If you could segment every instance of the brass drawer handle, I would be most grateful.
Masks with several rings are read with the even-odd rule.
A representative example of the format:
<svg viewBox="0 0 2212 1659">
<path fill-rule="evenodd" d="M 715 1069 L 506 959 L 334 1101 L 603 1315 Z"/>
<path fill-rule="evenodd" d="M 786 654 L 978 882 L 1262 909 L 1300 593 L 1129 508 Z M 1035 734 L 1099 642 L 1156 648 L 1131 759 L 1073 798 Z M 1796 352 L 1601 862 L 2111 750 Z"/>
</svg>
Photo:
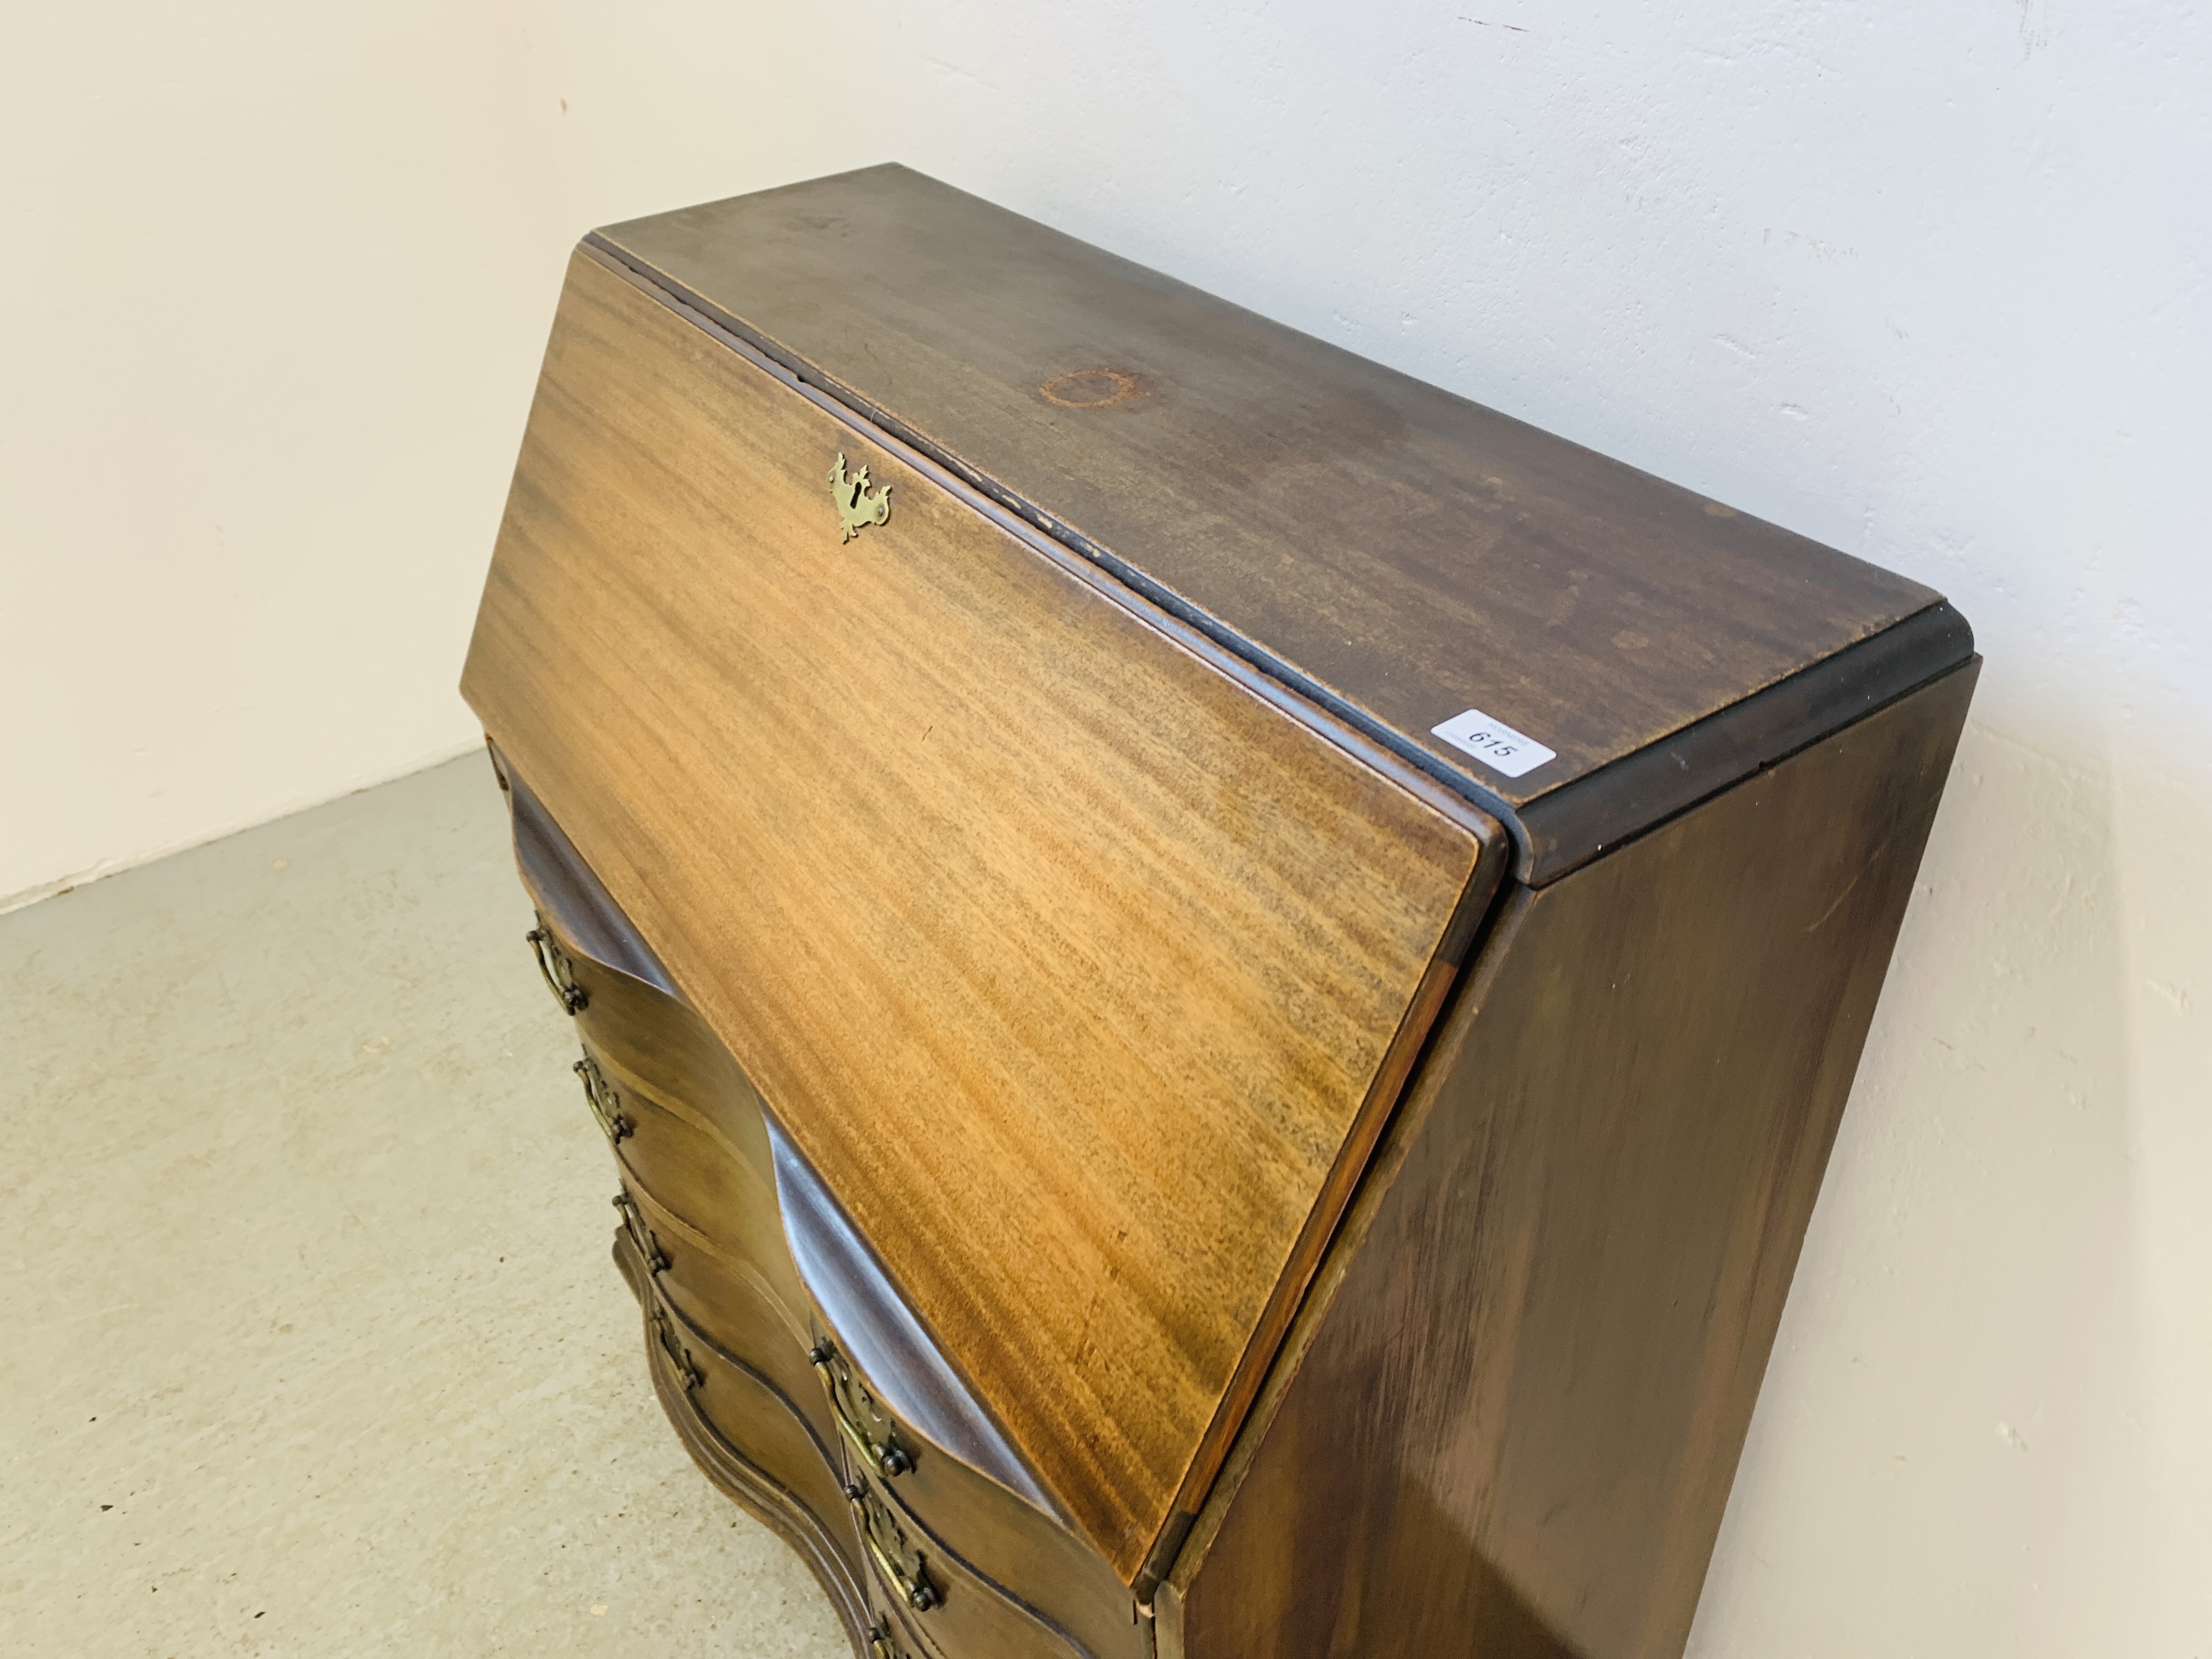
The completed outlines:
<svg viewBox="0 0 2212 1659">
<path fill-rule="evenodd" d="M 607 1080 L 594 1060 L 588 1053 L 571 1068 L 581 1080 L 589 1106 L 611 1144 L 617 1144 L 633 1133 L 635 1126 L 621 1109 L 619 1095 Z"/>
<path fill-rule="evenodd" d="M 914 1466 L 910 1455 L 889 1435 L 878 1444 L 849 1412 L 845 1393 L 851 1382 L 851 1373 L 838 1365 L 836 1350 L 825 1341 L 809 1351 L 808 1358 L 823 1382 L 841 1433 L 866 1464 L 890 1478 L 908 1472 Z"/>
<path fill-rule="evenodd" d="M 906 1659 L 905 1652 L 896 1642 L 889 1619 L 878 1620 L 869 1628 L 869 1659 Z"/>
<path fill-rule="evenodd" d="M 695 1390 L 702 1385 L 705 1378 L 677 1334 L 673 1323 L 664 1309 L 656 1303 L 652 1309 L 650 1316 L 661 1346 L 688 1391 Z"/>
<path fill-rule="evenodd" d="M 927 1612 L 941 1605 L 943 1597 L 927 1573 L 924 1559 L 916 1551 L 910 1570 L 902 1560 L 907 1553 L 905 1538 L 873 1493 L 859 1481 L 846 1487 L 846 1494 L 854 1509 L 864 1545 L 883 1578 L 915 1611 Z M 887 1529 L 897 1536 L 900 1547 L 895 1552 L 885 1545 L 879 1534 Z"/>
<path fill-rule="evenodd" d="M 526 934 L 546 983 L 566 1012 L 573 1017 L 589 1005 L 587 994 L 574 981 L 573 960 L 561 949 L 540 916 L 540 925 Z"/>
<path fill-rule="evenodd" d="M 651 1273 L 656 1276 L 668 1269 L 672 1264 L 635 1203 L 625 1191 L 617 1194 L 611 1201 L 621 1214 L 624 1229 Z"/>
</svg>

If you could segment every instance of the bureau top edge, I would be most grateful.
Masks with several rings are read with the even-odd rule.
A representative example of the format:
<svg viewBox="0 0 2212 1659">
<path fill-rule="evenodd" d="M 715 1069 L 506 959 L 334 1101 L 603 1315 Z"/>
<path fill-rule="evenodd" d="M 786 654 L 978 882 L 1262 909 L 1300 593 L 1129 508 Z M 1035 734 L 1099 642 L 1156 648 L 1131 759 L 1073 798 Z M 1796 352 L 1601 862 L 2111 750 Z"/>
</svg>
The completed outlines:
<svg viewBox="0 0 2212 1659">
<path fill-rule="evenodd" d="M 1971 657 L 1972 630 L 1934 591 L 1278 323 L 903 167 L 890 164 L 616 224 L 586 240 L 1247 662 L 1508 824 L 1521 880 L 1539 885 Z"/>
</svg>

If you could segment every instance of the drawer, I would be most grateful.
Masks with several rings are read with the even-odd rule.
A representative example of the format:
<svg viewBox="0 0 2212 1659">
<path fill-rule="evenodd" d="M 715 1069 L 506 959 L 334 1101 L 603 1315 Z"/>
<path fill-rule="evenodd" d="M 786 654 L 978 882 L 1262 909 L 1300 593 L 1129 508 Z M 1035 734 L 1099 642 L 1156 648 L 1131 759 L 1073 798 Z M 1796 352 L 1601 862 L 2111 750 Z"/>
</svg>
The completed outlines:
<svg viewBox="0 0 2212 1659">
<path fill-rule="evenodd" d="M 924 1558 L 946 1601 L 963 1603 L 948 1620 L 907 1605 L 924 1632 L 975 1630 L 946 1650 L 957 1655 L 1030 1651 L 990 1644 L 1023 1632 L 1039 1652 L 1066 1650 L 1099 1659 L 1141 1659 L 1146 1648 L 1133 1597 L 1097 1553 L 1028 1503 L 939 1446 L 890 1405 L 825 1328 L 809 1355 L 830 1408 L 849 1478 L 866 1487 L 863 1508 L 876 1518 L 878 1578 L 899 1588 L 890 1564 Z M 972 1605 L 987 1599 L 988 1615 Z"/>
<path fill-rule="evenodd" d="M 708 1116 L 689 1103 L 647 1091 L 627 1069 L 593 1042 L 587 1030 L 581 1058 L 574 1066 L 588 1103 L 621 1164 L 636 1175 L 664 1206 L 695 1225 L 721 1236 L 732 1222 L 750 1215 L 766 1215 L 773 1237 L 774 1187 Z"/>
<path fill-rule="evenodd" d="M 851 1468 L 847 1493 L 861 1545 L 872 1613 L 919 1659 L 1099 1659 L 999 1584 L 989 1582 L 936 1538 L 893 1494 L 890 1483 Z"/>
<path fill-rule="evenodd" d="M 609 1103 L 594 1109 L 600 1115 L 618 1115 L 628 1131 L 612 1145 L 627 1183 L 696 1241 L 691 1255 L 708 1251 L 772 1302 L 792 1343 L 805 1346 L 806 1304 L 783 1238 L 773 1179 L 764 1180 L 750 1159 L 733 1152 L 726 1138 L 702 1122 L 702 1116 L 646 1091 L 618 1064 L 588 1049 L 582 1063 L 589 1096 L 595 1084 Z"/>
<path fill-rule="evenodd" d="M 662 1298 L 709 1342 L 766 1376 L 796 1404 L 825 1445 L 838 1437 L 837 1422 L 809 1361 L 804 1323 L 794 1327 L 790 1310 L 751 1259 L 692 1228 L 658 1203 L 633 1171 L 626 1170 L 615 1204 L 623 1229 Z"/>
<path fill-rule="evenodd" d="M 840 1456 L 817 1433 L 797 1404 L 772 1378 L 724 1350 L 668 1302 L 625 1232 L 616 1243 L 617 1261 L 638 1295 L 645 1318 L 650 1364 L 672 1421 L 708 1474 L 788 1535 L 795 1533 L 833 1548 L 849 1580 L 862 1571 L 860 1544 Z"/>
<path fill-rule="evenodd" d="M 549 987 L 576 1021 L 583 1053 L 574 1066 L 586 1104 L 611 1146 L 629 1183 L 684 1226 L 769 1301 L 793 1343 L 806 1346 L 805 1298 L 792 1266 L 779 1219 L 773 1163 L 759 1097 L 691 1011 L 667 993 L 596 959 L 574 945 L 562 928 L 542 910 L 532 941 Z"/>
<path fill-rule="evenodd" d="M 574 1017 L 586 1053 L 578 1072 L 600 1126 L 626 1159 L 654 1158 L 658 1188 L 694 1219 L 720 1213 L 719 1208 L 688 1208 L 675 1194 L 681 1167 L 699 1166 L 710 1183 L 696 1202 L 716 1207 L 738 1187 L 772 1194 L 774 1175 L 759 1095 L 694 1012 L 672 994 L 594 957 L 577 946 L 559 923 L 541 908 L 530 939 L 542 974 L 556 1002 Z M 626 1143 L 649 1117 L 656 1132 L 637 1146 Z"/>
</svg>

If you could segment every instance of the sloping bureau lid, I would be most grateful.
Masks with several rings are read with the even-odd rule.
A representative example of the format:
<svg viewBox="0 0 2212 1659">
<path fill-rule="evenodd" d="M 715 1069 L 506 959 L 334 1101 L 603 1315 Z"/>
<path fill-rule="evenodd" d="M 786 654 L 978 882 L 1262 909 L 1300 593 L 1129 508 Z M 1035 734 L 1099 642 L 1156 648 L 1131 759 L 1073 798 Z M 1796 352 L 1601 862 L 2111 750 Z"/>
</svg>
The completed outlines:
<svg viewBox="0 0 2212 1659">
<path fill-rule="evenodd" d="M 472 641 L 463 689 L 489 731 L 876 1249 L 921 1320 L 1068 1513 L 1130 1582 L 1219 1459 L 1365 1160 L 1504 857 L 1498 823 L 1306 708 L 1053 542 L 993 514 L 989 504 L 587 249 L 572 261 Z M 888 514 L 848 534 L 830 487 L 833 465 L 890 490 Z"/>
<path fill-rule="evenodd" d="M 1291 329 L 897 166 L 885 166 L 639 220 L 598 232 L 594 241 L 1235 650 L 1506 819 L 1522 844 L 1521 876 L 1539 884 L 1971 655 L 1967 627 L 1932 591 Z M 1516 776 L 1484 763 L 1432 730 L 1474 709 L 1556 751 L 1555 759 Z"/>
</svg>

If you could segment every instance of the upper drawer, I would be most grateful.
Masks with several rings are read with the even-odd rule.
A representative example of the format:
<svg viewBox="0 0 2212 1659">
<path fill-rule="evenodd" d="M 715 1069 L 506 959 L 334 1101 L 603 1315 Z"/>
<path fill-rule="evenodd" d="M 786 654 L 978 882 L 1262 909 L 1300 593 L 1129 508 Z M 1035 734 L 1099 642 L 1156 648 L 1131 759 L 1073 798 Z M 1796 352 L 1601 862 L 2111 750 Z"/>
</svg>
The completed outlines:
<svg viewBox="0 0 2212 1659">
<path fill-rule="evenodd" d="M 470 702 L 867 1238 L 951 1361 L 1126 1582 L 1213 1468 L 1297 1297 L 1448 981 L 1455 920 L 1495 877 L 1496 822 L 1369 756 L 1275 689 L 1253 684 L 1083 562 L 988 515 L 957 484 L 583 252 L 571 264 L 463 681 Z M 848 536 L 829 482 L 836 459 L 890 491 L 888 518 Z"/>
</svg>

